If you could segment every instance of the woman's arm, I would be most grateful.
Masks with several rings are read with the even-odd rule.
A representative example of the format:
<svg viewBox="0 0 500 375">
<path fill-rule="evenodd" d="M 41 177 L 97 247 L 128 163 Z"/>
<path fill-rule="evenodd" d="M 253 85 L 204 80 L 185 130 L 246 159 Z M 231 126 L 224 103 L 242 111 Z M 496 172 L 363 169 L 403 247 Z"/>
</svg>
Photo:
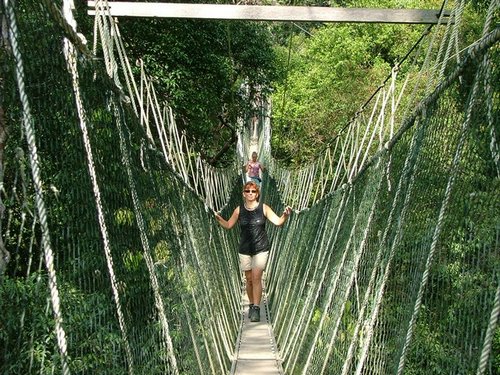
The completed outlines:
<svg viewBox="0 0 500 375">
<path fill-rule="evenodd" d="M 236 224 L 237 220 L 238 220 L 240 207 L 239 206 L 234 209 L 234 210 L 230 218 L 227 221 L 221 217 L 219 213 L 215 212 L 215 217 L 216 219 L 222 227 L 226 229 L 230 229 Z"/>
<path fill-rule="evenodd" d="M 286 207 L 281 216 L 277 216 L 275 212 L 268 205 L 264 204 L 263 207 L 265 217 L 269 220 L 274 224 L 278 226 L 279 226 L 283 225 L 288 217 L 291 213 L 291 207 L 287 206 Z"/>
</svg>

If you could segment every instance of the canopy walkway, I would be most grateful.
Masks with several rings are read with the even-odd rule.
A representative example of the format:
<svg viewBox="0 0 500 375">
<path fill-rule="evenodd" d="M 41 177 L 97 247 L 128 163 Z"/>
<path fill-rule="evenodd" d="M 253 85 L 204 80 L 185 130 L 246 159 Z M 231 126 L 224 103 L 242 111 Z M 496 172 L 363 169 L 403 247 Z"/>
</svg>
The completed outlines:
<svg viewBox="0 0 500 375">
<path fill-rule="evenodd" d="M 260 322 L 250 322 L 248 315 L 248 300 L 246 293 L 242 293 L 243 308 L 242 323 L 238 338 L 236 343 L 235 356 L 230 374 L 241 375 L 263 374 L 274 375 L 278 375 L 283 374 L 282 364 L 276 344 L 268 308 L 265 297 L 261 304 L 261 308 L 262 314 Z"/>
<path fill-rule="evenodd" d="M 271 157 L 271 103 L 262 98 L 259 122 L 253 128 L 242 119 L 235 164 L 225 169 L 213 169 L 191 150 L 184 134 L 177 129 L 171 109 L 159 105 L 146 66 L 140 79 L 133 76 L 116 20 L 104 13 L 95 16 L 95 36 L 80 35 L 69 0 L 59 10 L 53 1 L 3 0 L 2 62 L 0 124 L 1 207 L 0 272 L 0 374 L 264 374 L 267 370 L 287 374 L 497 374 L 500 303 L 500 250 L 499 53 L 498 0 L 493 0 L 484 16 L 482 36 L 465 50 L 457 50 L 465 2 L 459 1 L 451 12 L 454 22 L 432 29 L 414 74 L 401 77 L 397 66 L 383 86 L 312 164 L 290 171 Z M 254 148 L 266 166 L 262 199 L 278 211 L 288 204 L 295 210 L 285 226 L 268 228 L 272 244 L 265 282 L 268 325 L 247 323 L 237 252 L 238 230 L 226 231 L 216 224 L 214 210 L 226 216 L 241 200 L 241 166 Z M 248 343 L 263 351 L 257 357 L 246 354 Z M 267 345 L 258 343 L 251 330 L 267 336 Z"/>
</svg>

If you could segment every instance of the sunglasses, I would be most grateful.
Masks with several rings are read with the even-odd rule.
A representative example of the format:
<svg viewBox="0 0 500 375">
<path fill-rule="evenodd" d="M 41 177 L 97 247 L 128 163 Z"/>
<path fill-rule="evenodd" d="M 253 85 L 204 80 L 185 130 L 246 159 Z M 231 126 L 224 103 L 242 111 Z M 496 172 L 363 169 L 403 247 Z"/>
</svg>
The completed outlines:
<svg viewBox="0 0 500 375">
<path fill-rule="evenodd" d="M 254 193 L 254 194 L 258 192 L 255 190 L 244 190 L 245 193 Z"/>
</svg>

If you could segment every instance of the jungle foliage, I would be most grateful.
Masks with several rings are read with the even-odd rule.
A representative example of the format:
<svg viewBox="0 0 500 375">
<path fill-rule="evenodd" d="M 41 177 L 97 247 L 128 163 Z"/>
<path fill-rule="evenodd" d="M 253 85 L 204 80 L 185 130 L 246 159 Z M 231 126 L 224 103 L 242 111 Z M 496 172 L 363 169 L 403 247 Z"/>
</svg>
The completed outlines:
<svg viewBox="0 0 500 375">
<path fill-rule="evenodd" d="M 252 88 L 251 97 L 255 97 L 257 90 L 263 90 L 273 101 L 273 150 L 275 158 L 289 164 L 299 164 L 311 160 L 339 134 L 349 121 L 391 73 L 391 67 L 400 62 L 427 29 L 427 25 L 360 24 L 334 24 L 158 19 L 121 18 L 119 25 L 131 61 L 143 60 L 149 75 L 154 79 L 160 101 L 173 107 L 178 125 L 185 130 L 192 144 L 205 160 L 214 165 L 224 165 L 234 158 L 235 131 L 251 116 L 252 107 L 241 89 L 244 82 Z M 293 5 L 348 7 L 397 8 L 441 9 L 441 0 L 413 1 L 339 0 L 327 2 L 295 1 Z M 468 3 L 465 15 L 467 28 L 460 43 L 462 48 L 473 42 L 478 37 L 482 23 L 479 13 L 486 6 L 480 1 Z M 81 24 L 90 36 L 93 26 L 88 17 L 84 16 L 85 8 L 81 6 Z M 411 71 L 422 62 L 409 59 L 401 67 L 401 75 Z M 139 74 L 140 67 L 134 66 L 135 72 Z M 424 39 L 421 49 L 429 42 Z"/>
</svg>

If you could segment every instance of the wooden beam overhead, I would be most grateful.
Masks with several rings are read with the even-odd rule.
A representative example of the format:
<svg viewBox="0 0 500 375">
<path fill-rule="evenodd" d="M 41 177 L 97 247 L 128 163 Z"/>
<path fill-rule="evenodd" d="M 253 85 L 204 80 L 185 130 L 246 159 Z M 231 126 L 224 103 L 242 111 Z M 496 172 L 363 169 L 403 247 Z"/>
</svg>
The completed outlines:
<svg viewBox="0 0 500 375">
<path fill-rule="evenodd" d="M 120 1 L 108 1 L 106 6 L 104 2 L 101 10 L 112 16 L 121 17 L 142 17 L 177 18 L 264 21 L 325 22 L 360 23 L 391 23 L 414 24 L 437 24 L 439 19 L 439 10 L 361 8 L 339 8 L 295 6 L 271 6 L 249 5 L 167 3 L 124 2 Z M 88 15 L 96 15 L 96 1 L 88 1 Z M 446 24 L 449 20 L 449 12 L 444 10 L 441 23 Z"/>
</svg>

